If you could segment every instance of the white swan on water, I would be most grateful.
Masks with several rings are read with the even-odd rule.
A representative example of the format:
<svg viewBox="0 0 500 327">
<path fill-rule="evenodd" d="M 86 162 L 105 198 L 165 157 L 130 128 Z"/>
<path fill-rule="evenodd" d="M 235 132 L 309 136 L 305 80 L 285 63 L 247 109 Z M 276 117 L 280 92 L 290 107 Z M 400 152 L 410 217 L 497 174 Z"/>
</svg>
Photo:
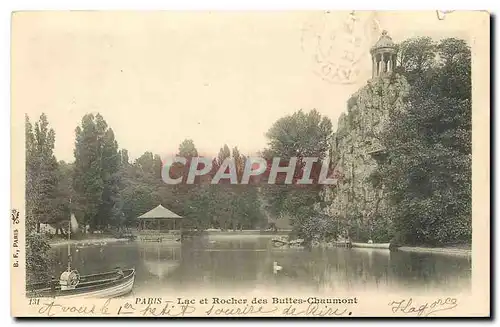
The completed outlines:
<svg viewBox="0 0 500 327">
<path fill-rule="evenodd" d="M 277 262 L 275 260 L 273 263 L 273 273 L 276 274 L 277 274 L 277 272 L 282 270 L 282 266 L 279 266 Z"/>
</svg>

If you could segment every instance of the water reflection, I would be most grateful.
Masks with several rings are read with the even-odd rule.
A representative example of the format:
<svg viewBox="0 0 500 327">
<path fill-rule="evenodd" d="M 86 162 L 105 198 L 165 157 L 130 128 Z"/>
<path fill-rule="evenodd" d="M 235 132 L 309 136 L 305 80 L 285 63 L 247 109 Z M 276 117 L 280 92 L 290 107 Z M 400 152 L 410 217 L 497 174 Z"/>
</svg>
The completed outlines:
<svg viewBox="0 0 500 327">
<path fill-rule="evenodd" d="M 182 257 L 181 254 L 182 252 L 180 246 L 168 247 L 162 247 L 161 245 L 152 243 L 154 244 L 143 244 L 139 249 L 141 261 L 148 272 L 153 276 L 161 280 L 174 272 L 180 265 Z"/>
<path fill-rule="evenodd" d="M 309 289 L 318 292 L 329 292 L 339 290 L 351 290 L 355 291 L 372 290 L 390 291 L 404 289 L 416 292 L 439 289 L 454 293 L 470 290 L 471 264 L 467 258 L 452 256 L 402 252 L 377 249 L 315 249 L 311 250 L 295 249 L 282 250 L 273 248 L 268 237 L 248 237 L 239 239 L 224 238 L 216 239 L 199 238 L 190 240 L 176 246 L 154 243 L 103 244 L 78 248 L 72 247 L 73 266 L 82 274 L 89 274 L 113 269 L 118 266 L 123 268 L 135 267 L 137 272 L 134 293 L 150 292 L 160 295 L 175 291 L 182 291 L 210 289 L 225 290 L 266 290 L 270 288 L 285 290 Z M 66 248 L 57 248 L 53 250 L 58 259 L 53 268 L 54 275 L 58 276 L 66 267 L 67 257 Z M 274 261 L 281 266 L 282 270 L 275 274 L 272 269 Z"/>
</svg>

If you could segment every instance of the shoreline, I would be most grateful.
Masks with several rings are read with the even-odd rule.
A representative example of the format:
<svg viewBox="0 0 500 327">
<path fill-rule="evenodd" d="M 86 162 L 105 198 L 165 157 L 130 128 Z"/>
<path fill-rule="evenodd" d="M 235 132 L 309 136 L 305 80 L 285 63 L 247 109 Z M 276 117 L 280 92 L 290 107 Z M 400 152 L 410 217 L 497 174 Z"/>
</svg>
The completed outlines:
<svg viewBox="0 0 500 327">
<path fill-rule="evenodd" d="M 125 242 L 130 240 L 126 238 L 116 238 L 110 237 L 108 238 L 94 238 L 79 240 L 64 240 L 62 239 L 53 241 L 49 241 L 49 245 L 52 247 L 65 246 L 69 244 L 70 245 L 78 245 L 91 244 L 108 243 L 112 243 Z"/>
<path fill-rule="evenodd" d="M 410 246 L 395 246 L 389 245 L 388 248 L 377 246 L 379 243 L 373 244 L 375 246 L 369 246 L 372 244 L 365 243 L 358 243 L 366 246 L 354 247 L 353 248 L 375 249 L 381 250 L 400 251 L 410 253 L 423 253 L 462 256 L 472 256 L 472 250 L 470 246 L 463 248 L 454 246 L 444 247 Z M 267 236 L 278 237 L 286 235 L 289 231 L 283 230 L 276 232 L 264 231 L 254 230 L 232 231 L 209 230 L 208 233 L 209 238 L 215 238 L 219 237 L 224 238 L 228 238 L 241 236 L 246 237 L 258 237 Z M 322 244 L 318 247 L 329 248 L 344 247 L 342 246 L 328 246 L 327 244 L 332 242 L 319 242 Z M 352 242 L 353 244 L 358 242 Z"/>
<path fill-rule="evenodd" d="M 447 247 L 406 246 L 396 246 L 390 250 L 412 253 L 419 253 L 440 254 L 447 255 L 468 256 L 472 256 L 472 250 L 469 248 Z M 276 233 L 262 232 L 257 230 L 235 231 L 217 231 L 213 230 L 204 235 L 210 238 L 233 238 L 241 237 L 245 238 L 250 237 L 278 237 L 283 236 L 283 231 Z M 111 236 L 110 237 L 92 238 L 76 240 L 58 239 L 49 241 L 49 245 L 52 247 L 56 247 L 69 245 L 83 245 L 88 244 L 88 245 L 104 243 L 113 243 L 126 242 L 131 241 L 127 238 L 115 238 Z M 365 246 L 362 248 L 371 249 L 381 249 L 378 247 Z"/>
<path fill-rule="evenodd" d="M 472 250 L 470 249 L 451 247 L 422 247 L 404 246 L 395 248 L 399 251 L 406 252 L 421 253 L 444 254 L 449 255 L 468 256 L 472 256 Z"/>
</svg>

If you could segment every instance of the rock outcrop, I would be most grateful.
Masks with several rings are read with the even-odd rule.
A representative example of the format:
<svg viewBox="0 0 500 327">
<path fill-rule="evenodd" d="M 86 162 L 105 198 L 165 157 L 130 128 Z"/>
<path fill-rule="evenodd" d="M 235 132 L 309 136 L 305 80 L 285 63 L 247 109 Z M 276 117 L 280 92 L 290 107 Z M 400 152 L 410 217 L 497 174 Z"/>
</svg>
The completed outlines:
<svg viewBox="0 0 500 327">
<path fill-rule="evenodd" d="M 384 156 L 387 150 L 383 148 L 381 135 L 389 122 L 391 110 L 403 110 L 404 102 L 409 90 L 409 86 L 404 77 L 393 73 L 390 76 L 374 78 L 350 98 L 347 104 L 347 114 L 343 114 L 339 117 L 337 130 L 333 137 L 331 158 L 339 177 L 336 185 L 325 189 L 323 194 L 325 202 L 330 204 L 325 208 L 327 214 L 333 219 L 337 220 L 342 231 L 346 232 L 352 239 L 360 241 L 372 240 L 386 242 L 390 236 L 390 223 L 384 213 L 387 203 L 383 185 L 378 181 L 374 173 L 379 162 Z"/>
</svg>

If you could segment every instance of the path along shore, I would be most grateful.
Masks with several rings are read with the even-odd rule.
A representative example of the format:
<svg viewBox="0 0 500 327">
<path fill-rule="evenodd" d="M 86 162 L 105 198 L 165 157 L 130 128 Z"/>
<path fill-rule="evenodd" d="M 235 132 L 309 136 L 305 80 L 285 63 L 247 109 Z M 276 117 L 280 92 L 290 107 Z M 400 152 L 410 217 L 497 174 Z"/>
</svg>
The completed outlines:
<svg viewBox="0 0 500 327">
<path fill-rule="evenodd" d="M 470 256 L 472 255 L 472 251 L 471 249 L 461 248 L 450 247 L 442 248 L 420 247 L 415 247 L 404 246 L 396 248 L 399 251 L 410 252 L 425 253 L 442 254 L 453 255 L 466 256 Z"/>
<path fill-rule="evenodd" d="M 94 238 L 78 240 L 67 240 L 61 239 L 53 240 L 49 241 L 50 246 L 53 247 L 61 246 L 65 246 L 69 244 L 74 245 L 95 244 L 105 243 L 109 243 L 126 242 L 130 240 L 126 238 L 114 238 L 110 237 L 108 238 Z"/>
</svg>

